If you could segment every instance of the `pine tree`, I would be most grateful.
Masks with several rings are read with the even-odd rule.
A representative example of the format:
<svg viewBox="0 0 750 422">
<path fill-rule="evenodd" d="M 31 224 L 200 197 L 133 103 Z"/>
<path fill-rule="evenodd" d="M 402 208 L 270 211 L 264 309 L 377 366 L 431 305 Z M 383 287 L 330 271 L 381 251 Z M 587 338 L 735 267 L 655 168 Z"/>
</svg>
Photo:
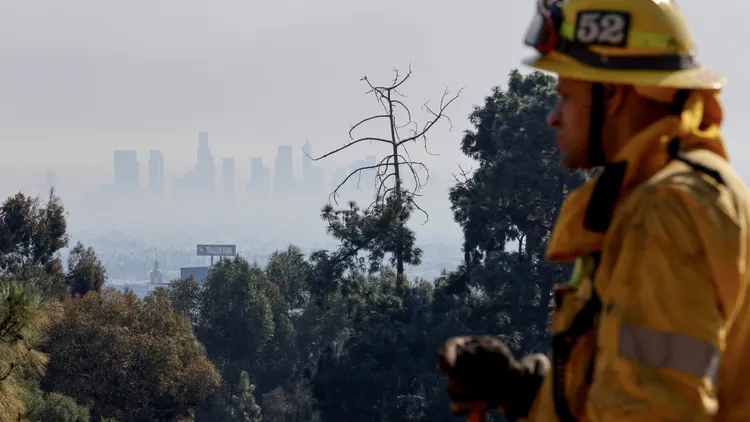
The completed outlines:
<svg viewBox="0 0 750 422">
<path fill-rule="evenodd" d="M 232 394 L 225 408 L 225 420 L 232 422 L 261 422 L 262 418 L 261 413 L 261 408 L 256 402 L 254 395 L 255 389 L 255 385 L 251 384 L 249 374 L 245 371 L 240 372 L 240 379 L 234 395 Z"/>
<path fill-rule="evenodd" d="M 46 320 L 40 296 L 32 286 L 0 279 L 0 420 L 18 420 L 19 415 L 25 414 L 25 407 L 23 403 L 22 394 L 23 371 L 41 372 L 47 357 L 35 349 L 39 342 L 42 327 Z"/>
</svg>

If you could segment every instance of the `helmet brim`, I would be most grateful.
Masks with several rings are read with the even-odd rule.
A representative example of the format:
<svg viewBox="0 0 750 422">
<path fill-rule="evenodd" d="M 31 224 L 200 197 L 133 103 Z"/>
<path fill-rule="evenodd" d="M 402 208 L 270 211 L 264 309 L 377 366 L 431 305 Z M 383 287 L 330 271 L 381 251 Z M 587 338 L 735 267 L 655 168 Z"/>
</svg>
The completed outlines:
<svg viewBox="0 0 750 422">
<path fill-rule="evenodd" d="M 524 59 L 523 63 L 533 68 L 554 73 L 561 77 L 604 83 L 612 83 L 634 85 L 645 85 L 681 89 L 695 89 L 718 90 L 726 84 L 726 78 L 702 66 L 691 69 L 678 71 L 659 71 L 645 70 L 641 71 L 601 69 L 585 65 L 561 53 L 554 51 L 544 55 L 538 55 Z"/>
</svg>

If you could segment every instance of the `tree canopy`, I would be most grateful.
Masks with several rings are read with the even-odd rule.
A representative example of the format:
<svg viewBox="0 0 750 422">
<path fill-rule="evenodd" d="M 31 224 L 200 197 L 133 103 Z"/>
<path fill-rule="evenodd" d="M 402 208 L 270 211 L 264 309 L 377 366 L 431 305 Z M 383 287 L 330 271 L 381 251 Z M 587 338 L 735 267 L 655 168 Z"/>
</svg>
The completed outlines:
<svg viewBox="0 0 750 422">
<path fill-rule="evenodd" d="M 460 173 L 449 193 L 455 219 L 461 225 L 464 235 L 464 282 L 485 292 L 495 308 L 506 313 L 513 323 L 525 327 L 527 332 L 522 341 L 524 348 L 541 349 L 546 347 L 546 329 L 552 285 L 564 278 L 567 269 L 546 261 L 544 251 L 561 204 L 568 193 L 579 186 L 588 176 L 583 172 L 572 172 L 562 167 L 553 132 L 545 123 L 545 118 L 557 101 L 554 78 L 537 71 L 525 76 L 515 70 L 510 74 L 507 89 L 496 87 L 481 107 L 476 107 L 469 118 L 475 128 L 466 132 L 461 143 L 461 151 L 478 162 L 472 174 Z"/>
<path fill-rule="evenodd" d="M 330 235 L 340 242 L 337 248 L 304 254 L 296 245 L 274 252 L 262 266 L 237 257 L 213 264 L 205 281 L 176 280 L 141 299 L 131 292 L 105 288 L 107 274 L 94 249 L 77 242 L 70 250 L 67 266 L 62 265 L 59 252 L 69 245 L 63 203 L 52 191 L 46 201 L 17 193 L 0 206 L 0 420 L 59 421 L 242 421 L 246 422 L 451 421 L 443 376 L 436 369 L 435 352 L 447 337 L 463 334 L 497 334 L 519 353 L 547 350 L 551 287 L 566 277 L 566 268 L 546 262 L 543 251 L 563 199 L 589 175 L 562 169 L 553 136 L 544 119 L 556 101 L 553 79 L 538 72 L 525 75 L 513 70 L 505 87 L 497 87 L 469 117 L 472 127 L 459 139 L 462 152 L 476 163 L 472 169 L 459 171 L 449 193 L 452 211 L 463 232 L 464 262 L 433 280 L 407 279 L 402 268 L 422 260 L 418 237 L 403 224 L 417 208 L 409 190 L 395 201 L 377 191 L 371 206 L 324 207 L 320 215 Z M 378 97 L 387 99 L 388 88 Z M 502 420 L 496 413 L 488 420 Z"/>
<path fill-rule="evenodd" d="M 166 291 L 158 290 L 141 301 L 131 292 L 123 293 L 113 289 L 107 289 L 101 293 L 92 292 L 81 298 L 69 298 L 62 302 L 54 314 L 47 334 L 49 361 L 41 385 L 45 390 L 62 393 L 89 407 L 94 418 L 109 417 L 122 421 L 168 421 L 186 417 L 205 405 L 221 383 L 218 371 L 206 357 L 193 335 L 192 328 L 185 318 L 173 311 Z"/>
</svg>

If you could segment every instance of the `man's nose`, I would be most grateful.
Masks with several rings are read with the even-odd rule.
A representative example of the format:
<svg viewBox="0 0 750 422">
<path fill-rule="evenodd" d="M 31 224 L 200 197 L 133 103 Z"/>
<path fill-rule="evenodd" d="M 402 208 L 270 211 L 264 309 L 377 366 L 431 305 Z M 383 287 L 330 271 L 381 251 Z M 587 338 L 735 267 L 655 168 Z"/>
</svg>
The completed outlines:
<svg viewBox="0 0 750 422">
<path fill-rule="evenodd" d="M 561 108 L 559 102 L 547 115 L 546 121 L 549 127 L 553 129 L 559 129 L 561 126 Z"/>
</svg>

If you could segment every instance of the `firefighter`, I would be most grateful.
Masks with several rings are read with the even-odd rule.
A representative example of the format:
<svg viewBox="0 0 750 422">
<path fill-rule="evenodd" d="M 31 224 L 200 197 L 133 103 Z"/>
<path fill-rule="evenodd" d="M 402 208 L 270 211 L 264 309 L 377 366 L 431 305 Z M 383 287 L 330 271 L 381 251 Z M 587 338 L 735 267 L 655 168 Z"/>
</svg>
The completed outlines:
<svg viewBox="0 0 750 422">
<path fill-rule="evenodd" d="M 519 360 L 494 336 L 450 338 L 439 352 L 440 369 L 447 373 L 452 410 L 458 415 L 498 408 L 508 419 L 539 422 L 604 421 L 750 421 L 750 298 L 746 298 L 750 257 L 750 198 L 740 177 L 730 165 L 720 132 L 722 117 L 719 92 L 726 80 L 696 62 L 692 34 L 675 0 L 570 0 L 550 2 L 542 0 L 524 42 L 539 53 L 524 63 L 558 75 L 559 101 L 546 120 L 554 130 L 564 166 L 572 169 L 601 167 L 604 171 L 568 196 L 562 207 L 547 248 L 547 258 L 556 263 L 575 263 L 570 281 L 554 288 L 551 357 L 532 355 Z"/>
</svg>

